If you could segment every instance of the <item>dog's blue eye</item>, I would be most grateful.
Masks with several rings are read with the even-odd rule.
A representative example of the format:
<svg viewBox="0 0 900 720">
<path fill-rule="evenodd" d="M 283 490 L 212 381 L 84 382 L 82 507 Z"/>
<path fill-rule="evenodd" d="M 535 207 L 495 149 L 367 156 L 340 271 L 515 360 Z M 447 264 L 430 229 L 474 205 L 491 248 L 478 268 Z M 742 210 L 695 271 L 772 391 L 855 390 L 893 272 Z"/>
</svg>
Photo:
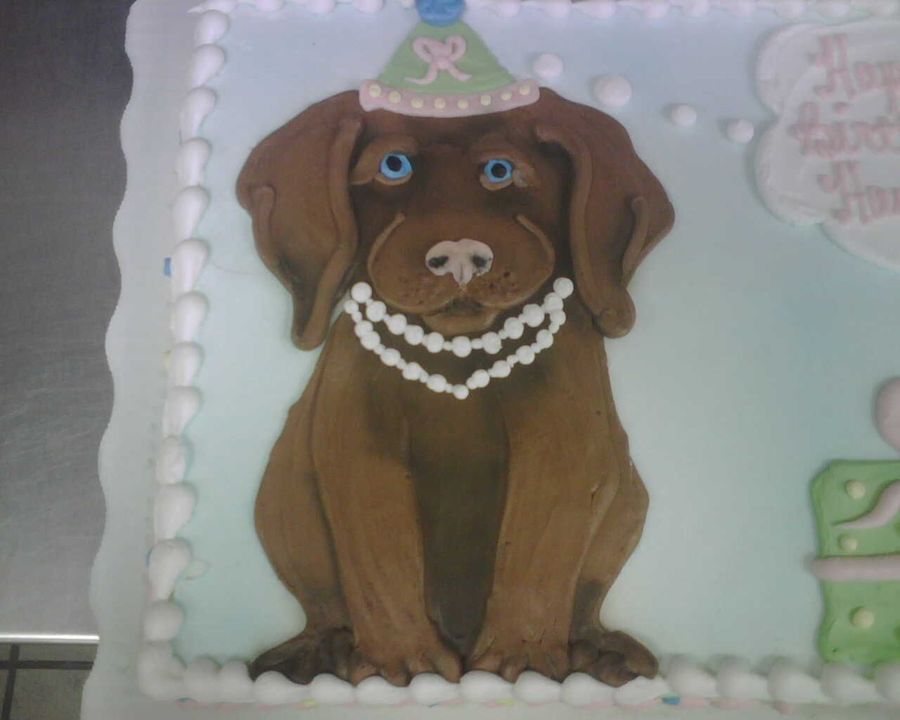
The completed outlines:
<svg viewBox="0 0 900 720">
<path fill-rule="evenodd" d="M 400 180 L 405 178 L 412 174 L 413 169 L 410 159 L 406 154 L 398 152 L 392 152 L 386 154 L 381 161 L 379 171 L 387 180 Z"/>
<path fill-rule="evenodd" d="M 494 184 L 505 183 L 511 179 L 514 168 L 513 164 L 509 161 L 504 159 L 491 159 L 484 165 L 484 176 L 487 182 Z"/>
</svg>

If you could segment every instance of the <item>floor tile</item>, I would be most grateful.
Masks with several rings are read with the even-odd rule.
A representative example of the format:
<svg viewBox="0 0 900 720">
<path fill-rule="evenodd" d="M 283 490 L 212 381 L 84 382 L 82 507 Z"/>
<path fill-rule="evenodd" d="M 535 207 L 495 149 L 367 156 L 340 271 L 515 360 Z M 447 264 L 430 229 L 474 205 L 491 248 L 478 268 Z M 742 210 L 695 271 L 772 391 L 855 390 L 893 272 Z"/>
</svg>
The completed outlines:
<svg viewBox="0 0 900 720">
<path fill-rule="evenodd" d="M 19 660 L 87 661 L 93 662 L 96 652 L 96 644 L 53 644 L 43 643 L 36 644 L 21 645 Z"/>
<path fill-rule="evenodd" d="M 17 670 L 11 717 L 17 720 L 78 720 L 80 713 L 81 696 L 84 683 L 88 675 L 88 671 L 69 670 Z"/>
</svg>

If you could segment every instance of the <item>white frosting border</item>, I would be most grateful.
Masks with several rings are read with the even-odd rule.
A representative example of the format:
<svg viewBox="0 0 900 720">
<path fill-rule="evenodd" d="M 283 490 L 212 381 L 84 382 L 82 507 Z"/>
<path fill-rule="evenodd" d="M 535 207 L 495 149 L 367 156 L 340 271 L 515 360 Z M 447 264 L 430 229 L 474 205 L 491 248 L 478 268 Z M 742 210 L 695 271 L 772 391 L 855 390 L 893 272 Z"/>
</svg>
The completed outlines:
<svg viewBox="0 0 900 720">
<path fill-rule="evenodd" d="M 202 362 L 202 348 L 194 341 L 208 311 L 207 299 L 194 288 L 208 258 L 207 244 L 192 236 L 211 199 L 202 183 L 211 148 L 199 134 L 203 121 L 216 108 L 216 93 L 206 85 L 226 64 L 225 52 L 217 43 L 230 29 L 230 14 L 242 0 L 208 0 L 192 11 L 200 13 L 194 34 L 195 46 L 188 74 L 189 89 L 180 112 L 180 146 L 176 166 L 179 189 L 171 211 L 176 244 L 171 259 L 172 309 L 170 323 L 173 344 L 168 356 L 168 384 L 162 420 L 163 437 L 156 463 L 157 492 L 153 509 L 153 543 L 147 558 L 149 593 L 142 620 L 142 646 L 137 659 L 138 684 L 143 693 L 154 699 L 211 703 L 314 706 L 357 704 L 379 706 L 418 704 L 431 706 L 465 701 L 489 705 L 564 703 L 570 706 L 639 708 L 661 704 L 739 708 L 756 702 L 775 703 L 781 710 L 799 704 L 900 703 L 900 662 L 879 665 L 871 679 L 848 665 L 826 664 L 817 676 L 786 660 L 778 660 L 763 674 L 739 659 L 724 660 L 713 673 L 702 664 L 682 656 L 670 658 L 656 679 L 639 678 L 614 689 L 583 673 L 575 673 L 560 683 L 528 670 L 514 684 L 482 671 L 468 672 L 457 685 L 431 673 L 416 676 L 408 687 L 395 687 L 379 676 L 368 678 L 355 687 L 331 675 L 320 675 L 307 685 L 295 684 L 277 672 L 267 672 L 251 682 L 245 662 L 232 661 L 220 666 L 205 657 L 186 665 L 173 654 L 172 643 L 185 619 L 182 609 L 170 599 L 179 577 L 193 560 L 190 545 L 176 535 L 192 515 L 197 498 L 185 479 L 189 450 L 182 432 L 199 409 L 203 398 L 192 384 Z M 642 11 L 650 18 L 662 8 L 676 7 L 693 16 L 715 7 L 742 14 L 757 9 L 769 9 L 796 18 L 814 4 L 827 17 L 840 17 L 855 9 L 886 15 L 897 11 L 899 0 L 689 0 L 523 0 L 561 17 L 571 8 L 606 17 L 621 7 Z M 472 5 L 489 5 L 504 15 L 517 13 L 522 0 L 468 0 Z M 328 12 L 335 7 L 335 0 L 295 0 L 315 12 Z M 285 0 L 243 0 L 266 12 L 281 9 Z M 363 12 L 378 11 L 384 0 L 339 0 L 352 2 Z"/>
</svg>

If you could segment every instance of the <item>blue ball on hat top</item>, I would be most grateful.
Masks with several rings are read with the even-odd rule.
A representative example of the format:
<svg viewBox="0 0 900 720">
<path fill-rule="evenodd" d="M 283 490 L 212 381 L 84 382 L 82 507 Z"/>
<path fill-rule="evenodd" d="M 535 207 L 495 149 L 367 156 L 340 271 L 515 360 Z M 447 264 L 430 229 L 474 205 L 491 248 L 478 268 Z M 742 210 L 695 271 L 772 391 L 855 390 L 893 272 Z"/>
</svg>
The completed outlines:
<svg viewBox="0 0 900 720">
<path fill-rule="evenodd" d="M 422 21 L 430 25 L 438 27 L 443 27 L 451 25 L 458 21 L 464 12 L 465 6 L 465 0 L 416 0 L 416 7 Z"/>
</svg>

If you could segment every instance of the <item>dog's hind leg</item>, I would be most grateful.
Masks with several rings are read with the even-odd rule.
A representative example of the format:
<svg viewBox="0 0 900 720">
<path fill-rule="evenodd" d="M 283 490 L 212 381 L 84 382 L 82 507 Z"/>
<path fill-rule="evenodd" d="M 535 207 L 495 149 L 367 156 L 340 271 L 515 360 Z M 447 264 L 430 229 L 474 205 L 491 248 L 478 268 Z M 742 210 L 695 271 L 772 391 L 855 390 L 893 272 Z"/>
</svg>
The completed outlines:
<svg viewBox="0 0 900 720">
<path fill-rule="evenodd" d="M 632 468 L 631 478 L 623 479 L 611 504 L 596 532 L 586 556 L 576 590 L 570 640 L 570 659 L 572 671 L 585 672 L 610 685 L 619 686 L 639 675 L 654 677 L 659 667 L 655 658 L 641 643 L 624 633 L 603 628 L 599 620 L 600 608 L 611 586 L 635 548 L 641 535 L 648 504 L 647 493 L 637 472 Z"/>
<path fill-rule="evenodd" d="M 252 678 L 273 669 L 298 682 L 308 682 L 317 674 L 327 672 L 345 676 L 353 642 L 350 625 L 335 565 L 331 534 L 320 501 L 316 475 L 312 466 L 310 446 L 312 411 L 320 373 L 317 369 L 304 394 L 291 410 L 284 429 L 271 454 L 269 463 L 257 497 L 255 514 L 257 533 L 272 565 L 282 582 L 301 604 L 306 615 L 306 626 L 299 635 L 267 651 L 255 659 L 250 668 Z"/>
</svg>

